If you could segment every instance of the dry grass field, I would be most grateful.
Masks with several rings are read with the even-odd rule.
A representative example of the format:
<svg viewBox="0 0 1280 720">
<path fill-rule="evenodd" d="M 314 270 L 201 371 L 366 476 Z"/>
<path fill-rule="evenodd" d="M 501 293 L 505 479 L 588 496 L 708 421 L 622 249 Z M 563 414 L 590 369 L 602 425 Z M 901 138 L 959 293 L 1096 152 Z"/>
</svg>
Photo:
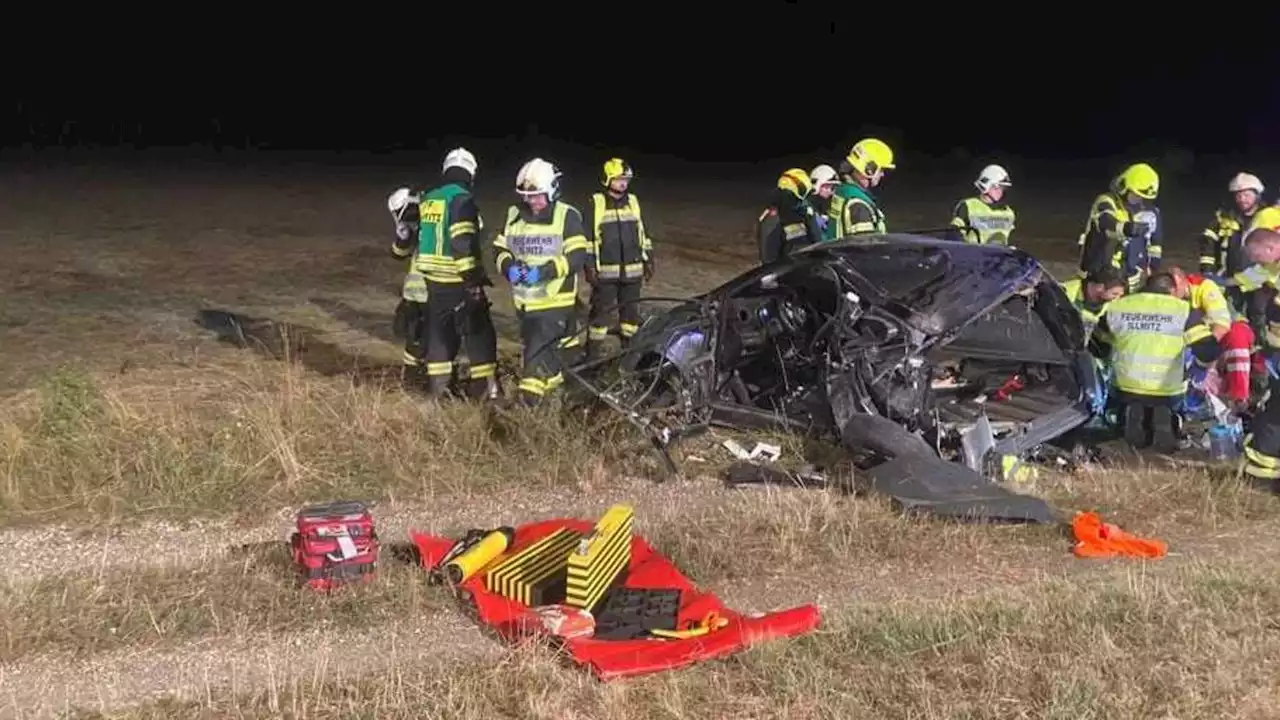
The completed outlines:
<svg viewBox="0 0 1280 720">
<path fill-rule="evenodd" d="M 1028 488 L 1066 510 L 1095 509 L 1128 530 L 1168 540 L 1171 555 L 1155 562 L 1076 560 L 1058 528 L 957 525 L 899 518 L 881 498 L 789 489 L 726 490 L 719 479 L 730 458 L 707 436 L 680 448 L 683 480 L 656 483 L 656 465 L 624 426 L 535 411 L 436 405 L 400 391 L 391 381 L 400 353 L 388 330 L 403 268 L 387 256 L 386 193 L 411 179 L 403 167 L 301 164 L 264 169 L 196 164 L 15 166 L 2 180 L 6 208 L 0 230 L 0 547 L 0 717 L 152 718 L 1072 718 L 1280 718 L 1280 500 L 1217 469 L 1165 456 L 1071 475 L 1044 473 Z M 349 497 L 372 500 L 383 540 L 403 543 L 409 527 L 448 533 L 569 514 L 592 517 L 619 500 L 635 504 L 641 531 L 700 583 L 743 611 L 819 602 L 825 619 L 818 632 L 687 670 L 604 686 L 564 664 L 546 647 L 509 649 L 481 635 L 418 570 L 390 552 L 375 583 L 325 599 L 296 588 L 282 543 L 301 502 Z M 705 290 L 751 265 L 758 179 L 650 179 L 640 186 L 658 242 L 658 277 L 649 295 L 680 295 Z M 1075 236 L 1091 194 L 1021 189 L 1022 244 L 1058 269 L 1073 257 Z M 194 322 L 200 309 L 226 310 L 292 324 L 291 346 L 271 356 L 230 347 Z M 940 225 L 968 178 L 944 187 L 894 187 L 885 194 L 892 226 Z M 491 224 L 502 214 L 507 176 L 494 172 L 480 192 Z M 1167 209 L 1174 237 L 1186 238 L 1212 205 Z M 493 291 L 508 367 L 516 357 L 508 295 Z M 801 442 L 783 438 L 789 459 L 804 451 Z"/>
</svg>

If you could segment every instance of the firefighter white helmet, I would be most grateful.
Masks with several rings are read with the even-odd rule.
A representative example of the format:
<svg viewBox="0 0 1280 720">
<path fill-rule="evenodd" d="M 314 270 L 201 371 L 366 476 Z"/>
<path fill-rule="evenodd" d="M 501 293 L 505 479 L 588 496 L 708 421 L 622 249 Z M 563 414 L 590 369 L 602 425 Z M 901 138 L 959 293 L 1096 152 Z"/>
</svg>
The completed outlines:
<svg viewBox="0 0 1280 720">
<path fill-rule="evenodd" d="M 391 193 L 387 200 L 387 206 L 389 211 L 393 214 L 398 216 L 409 203 L 416 202 L 417 198 L 413 196 L 408 187 L 402 187 Z"/>
<path fill-rule="evenodd" d="M 1248 190 L 1252 190 L 1260 195 L 1264 192 L 1264 187 L 1258 176 L 1248 173 L 1241 172 L 1234 176 L 1229 183 L 1228 189 L 1230 193 L 1235 193 Z"/>
<path fill-rule="evenodd" d="M 446 155 L 442 165 L 442 173 L 453 167 L 458 167 L 468 172 L 471 176 L 475 176 L 478 166 L 477 160 L 472 153 L 464 148 L 459 147 L 452 150 Z"/>
<path fill-rule="evenodd" d="M 840 182 L 838 178 L 837 171 L 831 166 L 824 163 L 813 168 L 810 172 L 810 177 L 811 185 L 815 190 L 825 185 L 836 184 Z"/>
<path fill-rule="evenodd" d="M 1002 166 L 993 164 L 984 167 L 977 178 L 974 183 L 975 187 L 982 193 L 986 193 L 995 187 L 1011 187 L 1011 181 L 1008 173 Z"/>
<path fill-rule="evenodd" d="M 523 165 L 518 172 L 516 182 L 516 192 L 524 196 L 546 194 L 549 201 L 555 201 L 558 197 L 560 172 L 556 166 L 542 158 L 534 158 Z"/>
</svg>

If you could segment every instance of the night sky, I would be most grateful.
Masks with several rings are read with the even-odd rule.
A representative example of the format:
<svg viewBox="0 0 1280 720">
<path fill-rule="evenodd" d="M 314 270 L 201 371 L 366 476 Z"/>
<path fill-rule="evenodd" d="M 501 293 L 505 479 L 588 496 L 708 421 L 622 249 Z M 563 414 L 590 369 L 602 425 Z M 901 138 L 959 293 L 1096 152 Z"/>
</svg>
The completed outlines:
<svg viewBox="0 0 1280 720">
<path fill-rule="evenodd" d="M 1022 38 L 1017 42 L 989 42 L 956 26 L 913 40 L 907 23 L 882 23 L 884 34 L 901 40 L 876 42 L 876 51 L 852 51 L 867 39 L 858 22 L 828 20 L 794 3 L 774 4 L 774 11 L 733 22 L 730 15 L 699 15 L 730 26 L 662 21 L 594 34 L 586 30 L 537 54 L 509 27 L 479 34 L 465 52 L 442 52 L 458 70 L 434 83 L 414 68 L 431 66 L 407 30 L 402 42 L 377 41 L 365 52 L 357 39 L 330 53 L 319 39 L 308 54 L 289 46 L 232 53 L 224 44 L 213 62 L 203 46 L 185 48 L 206 61 L 182 65 L 182 80 L 173 80 L 173 64 L 137 63 L 113 55 L 102 60 L 125 71 L 98 69 L 103 80 L 69 93 L 64 86 L 24 86 L 0 108 L 4 146 L 113 143 L 145 146 L 203 144 L 331 150 L 417 148 L 427 150 L 465 139 L 520 137 L 533 128 L 553 138 L 691 159 L 754 161 L 845 146 L 865 133 L 887 138 L 903 153 L 941 156 L 958 147 L 976 154 L 1005 153 L 1030 158 L 1104 157 L 1159 143 L 1200 151 L 1270 159 L 1280 154 L 1279 43 L 1183 41 L 1167 36 L 1160 45 L 1143 44 L 1164 32 L 1108 30 L 1106 41 L 1085 41 L 1076 27 L 1058 27 L 1051 12 L 1031 30 L 1003 34 Z"/>
</svg>

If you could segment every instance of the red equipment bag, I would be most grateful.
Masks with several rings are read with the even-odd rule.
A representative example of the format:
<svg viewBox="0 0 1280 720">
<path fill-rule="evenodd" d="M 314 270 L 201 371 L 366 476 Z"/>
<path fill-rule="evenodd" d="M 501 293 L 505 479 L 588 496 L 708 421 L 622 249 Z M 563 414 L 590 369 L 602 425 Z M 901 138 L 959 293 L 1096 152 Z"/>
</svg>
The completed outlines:
<svg viewBox="0 0 1280 720">
<path fill-rule="evenodd" d="M 344 583 L 370 580 L 376 571 L 379 544 L 372 516 L 366 505 L 355 500 L 304 506 L 297 515 L 296 524 L 297 530 L 291 537 L 292 554 L 304 581 L 315 590 L 326 591 Z"/>
</svg>

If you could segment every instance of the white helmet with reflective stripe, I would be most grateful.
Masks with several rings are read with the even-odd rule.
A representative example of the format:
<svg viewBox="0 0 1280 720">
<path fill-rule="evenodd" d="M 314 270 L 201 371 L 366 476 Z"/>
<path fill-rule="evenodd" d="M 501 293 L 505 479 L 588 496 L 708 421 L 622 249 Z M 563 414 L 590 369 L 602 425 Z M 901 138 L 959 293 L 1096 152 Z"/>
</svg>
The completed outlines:
<svg viewBox="0 0 1280 720">
<path fill-rule="evenodd" d="M 981 193 L 985 193 L 995 187 L 1011 187 L 1011 182 L 1008 172 L 1000 165 L 993 164 L 984 167 L 975 181 L 974 185 Z"/>
<path fill-rule="evenodd" d="M 1264 187 L 1258 176 L 1248 173 L 1241 172 L 1234 176 L 1229 183 L 1228 189 L 1230 193 L 1235 193 L 1247 190 L 1252 190 L 1260 195 L 1264 191 Z"/>
<path fill-rule="evenodd" d="M 547 194 L 549 202 L 557 199 L 559 191 L 559 180 L 561 173 L 555 165 L 541 158 L 534 158 L 523 165 L 518 172 L 516 182 L 516 192 L 524 196 Z"/>
<path fill-rule="evenodd" d="M 812 186 L 815 190 L 825 185 L 840 183 L 837 172 L 832 166 L 826 164 L 822 164 L 813 168 L 809 173 Z"/>
<path fill-rule="evenodd" d="M 416 200 L 411 194 L 410 189 L 406 187 L 402 187 L 391 193 L 387 200 L 388 209 L 392 214 L 397 214 L 407 206 L 412 200 Z"/>
<path fill-rule="evenodd" d="M 478 165 L 477 161 L 473 154 L 464 148 L 459 147 L 452 150 L 446 155 L 442 165 L 442 173 L 450 169 L 450 168 L 457 167 L 467 171 L 470 175 L 474 177 L 476 173 Z"/>
</svg>

